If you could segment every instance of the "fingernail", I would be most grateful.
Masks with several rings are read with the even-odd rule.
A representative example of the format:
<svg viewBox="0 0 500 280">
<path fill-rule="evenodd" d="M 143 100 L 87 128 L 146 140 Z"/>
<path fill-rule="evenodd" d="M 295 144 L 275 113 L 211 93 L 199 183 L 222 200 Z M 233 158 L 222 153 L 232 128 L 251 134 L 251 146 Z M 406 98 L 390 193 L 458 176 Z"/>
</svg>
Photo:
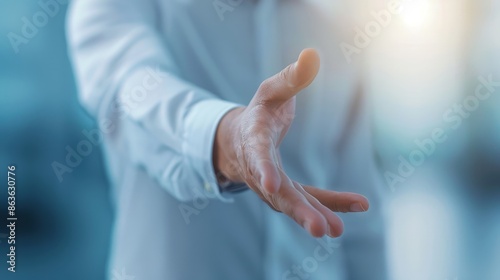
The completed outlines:
<svg viewBox="0 0 500 280">
<path fill-rule="evenodd" d="M 351 204 L 350 209 L 351 212 L 364 212 L 366 211 L 361 204 L 362 203 L 353 203 L 355 204 Z"/>
</svg>

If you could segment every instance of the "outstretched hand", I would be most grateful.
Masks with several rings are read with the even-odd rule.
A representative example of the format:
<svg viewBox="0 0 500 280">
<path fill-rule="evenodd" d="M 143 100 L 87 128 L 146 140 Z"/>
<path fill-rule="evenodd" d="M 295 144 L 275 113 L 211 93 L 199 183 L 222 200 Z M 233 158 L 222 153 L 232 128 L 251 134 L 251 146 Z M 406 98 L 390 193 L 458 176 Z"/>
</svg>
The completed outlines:
<svg viewBox="0 0 500 280">
<path fill-rule="evenodd" d="M 334 192 L 304 185 L 290 179 L 283 169 L 279 151 L 279 146 L 286 134 L 293 120 L 295 112 L 296 95 L 303 89 L 310 85 L 318 73 L 320 62 L 317 52 L 312 49 L 304 49 L 300 55 L 298 61 L 290 65 L 277 74 L 263 82 L 248 106 L 235 109 L 225 115 L 218 126 L 214 148 L 214 163 L 216 167 L 225 177 L 234 182 L 244 182 L 265 202 L 272 208 L 289 216 L 305 229 L 313 236 L 321 237 L 327 234 L 332 237 L 339 237 L 343 231 L 343 224 L 341 220 L 334 212 L 359 212 L 366 211 L 369 206 L 367 199 L 359 194 Z"/>
</svg>

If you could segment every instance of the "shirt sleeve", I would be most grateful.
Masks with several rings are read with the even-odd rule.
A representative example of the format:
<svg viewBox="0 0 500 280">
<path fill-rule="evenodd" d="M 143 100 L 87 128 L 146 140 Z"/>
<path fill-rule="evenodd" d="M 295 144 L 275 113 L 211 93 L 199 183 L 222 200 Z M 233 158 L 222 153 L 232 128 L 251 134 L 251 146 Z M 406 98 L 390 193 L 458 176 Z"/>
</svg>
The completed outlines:
<svg viewBox="0 0 500 280">
<path fill-rule="evenodd" d="M 162 38 L 157 27 L 157 3 L 153 0 L 74 0 L 71 4 L 67 22 L 67 34 L 70 54 L 75 70 L 81 103 L 98 121 L 112 120 L 117 122 L 116 129 L 120 129 L 120 121 L 132 123 L 135 128 L 133 133 L 113 133 L 119 137 L 126 137 L 130 150 L 122 152 L 129 154 L 127 158 L 134 164 L 140 165 L 164 188 L 179 200 L 185 201 L 194 199 L 201 193 L 208 191 L 215 197 L 225 200 L 219 192 L 212 162 L 212 153 L 215 134 L 218 123 L 225 113 L 240 105 L 218 99 L 215 95 L 182 79 L 166 41 Z"/>
</svg>

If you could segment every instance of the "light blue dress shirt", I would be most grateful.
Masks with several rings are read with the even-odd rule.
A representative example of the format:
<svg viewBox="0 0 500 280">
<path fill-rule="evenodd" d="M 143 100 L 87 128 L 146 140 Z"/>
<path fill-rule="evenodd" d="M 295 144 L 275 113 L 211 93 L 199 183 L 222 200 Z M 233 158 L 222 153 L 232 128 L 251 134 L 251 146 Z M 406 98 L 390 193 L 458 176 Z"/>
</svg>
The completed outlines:
<svg viewBox="0 0 500 280">
<path fill-rule="evenodd" d="M 346 13 L 341 4 L 350 1 L 292 0 L 74 0 L 71 4 L 68 20 L 68 41 L 83 106 L 96 118 L 103 134 L 103 148 L 112 185 L 116 215 L 108 279 L 154 280 L 159 279 L 339 279 L 386 279 L 382 214 L 375 182 L 367 103 L 361 87 L 359 69 L 347 63 L 338 46 L 344 35 Z M 322 67 L 315 82 L 298 96 L 296 118 L 281 147 L 284 168 L 293 179 L 322 188 L 363 193 L 371 200 L 369 213 L 342 215 L 346 231 L 340 239 L 314 239 L 286 216 L 272 211 L 250 191 L 230 197 L 219 193 L 212 163 L 212 149 L 216 127 L 222 116 L 231 109 L 248 103 L 262 81 L 295 60 L 302 49 L 313 46 L 320 52 Z"/>
</svg>

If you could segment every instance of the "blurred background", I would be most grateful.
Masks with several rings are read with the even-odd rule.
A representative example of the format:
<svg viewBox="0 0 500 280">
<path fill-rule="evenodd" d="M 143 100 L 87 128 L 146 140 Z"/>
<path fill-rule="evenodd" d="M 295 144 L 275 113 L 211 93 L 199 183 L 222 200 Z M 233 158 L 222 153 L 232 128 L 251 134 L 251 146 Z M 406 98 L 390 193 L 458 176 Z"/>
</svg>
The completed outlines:
<svg viewBox="0 0 500 280">
<path fill-rule="evenodd" d="M 394 279 L 500 279 L 500 157 L 500 86 L 496 86 L 488 97 L 481 99 L 476 97 L 477 92 L 488 94 L 483 79 L 500 82 L 500 0 L 473 1 L 465 0 L 410 0 L 405 2 L 405 9 L 375 38 L 367 49 L 366 64 L 369 90 L 373 97 L 375 142 L 380 172 L 385 177 L 388 171 L 398 175 L 400 180 L 383 178 L 389 189 L 388 200 L 388 234 L 390 270 Z M 440 143 L 430 141 L 437 129 L 445 140 Z M 411 166 L 411 172 L 401 167 L 405 161 Z M 386 6 L 388 2 L 380 1 L 378 11 Z"/>
<path fill-rule="evenodd" d="M 25 45 L 20 43 L 17 54 L 8 37 L 10 31 L 20 35 L 24 17 L 32 22 L 35 15 L 43 10 L 37 1 L 0 1 L 0 136 L 0 178 L 2 185 L 0 196 L 1 205 L 0 218 L 2 225 L 0 229 L 0 244 L 1 260 L 0 279 L 66 279 L 104 279 L 107 257 L 109 248 L 112 220 L 109 192 L 99 149 L 95 148 L 73 172 L 64 174 L 61 183 L 51 167 L 54 161 L 65 163 L 66 145 L 76 149 L 76 144 L 85 138 L 81 130 L 95 128 L 95 124 L 78 103 L 74 80 L 67 53 L 64 28 L 67 2 L 61 1 L 59 12 L 47 17 L 47 23 L 38 29 Z M 15 164 L 17 168 L 16 214 L 19 218 L 16 225 L 17 271 L 15 277 L 6 270 L 5 255 L 7 251 L 7 229 L 4 225 L 7 213 L 7 164 Z M 43 16 L 39 19 L 43 24 Z"/>
<path fill-rule="evenodd" d="M 410 161 L 410 155 L 421 149 L 417 143 L 432 137 L 436 128 L 444 133 L 447 140 L 439 144 L 414 167 L 410 175 L 398 181 L 385 181 L 388 210 L 389 267 L 393 279 L 457 280 L 500 279 L 500 129 L 500 86 L 486 99 L 475 103 L 469 98 L 480 84 L 480 77 L 500 82 L 500 0 L 408 0 L 402 13 L 394 17 L 371 41 L 363 51 L 367 90 L 373 98 L 373 128 L 379 171 L 384 178 L 389 172 L 399 176 L 402 158 Z M 45 17 L 40 15 L 43 10 L 37 1 L 6 1 L 0 3 L 0 163 L 0 181 L 6 182 L 7 165 L 15 163 L 17 178 L 17 270 L 15 278 L 2 267 L 0 274 L 1 279 L 104 279 L 112 224 L 112 207 L 100 151 L 98 145 L 71 171 L 58 178 L 53 169 L 53 162 L 64 162 L 68 147 L 74 149 L 84 137 L 83 130 L 92 130 L 96 125 L 78 103 L 75 84 L 67 54 L 64 30 L 67 1 L 59 1 L 59 10 Z M 362 29 L 375 18 L 373 14 L 385 9 L 390 1 L 358 1 L 359 25 Z M 39 20 L 40 26 L 29 38 L 14 47 L 12 33 L 20 34 L 26 21 Z M 459 121 L 451 122 L 445 118 L 458 107 L 472 108 Z M 0 227 L 0 252 L 7 252 L 7 228 Z M 1 209 L 6 209 L 7 194 L 3 186 L 0 192 Z M 5 221 L 7 213 L 0 209 L 0 220 Z"/>
</svg>

